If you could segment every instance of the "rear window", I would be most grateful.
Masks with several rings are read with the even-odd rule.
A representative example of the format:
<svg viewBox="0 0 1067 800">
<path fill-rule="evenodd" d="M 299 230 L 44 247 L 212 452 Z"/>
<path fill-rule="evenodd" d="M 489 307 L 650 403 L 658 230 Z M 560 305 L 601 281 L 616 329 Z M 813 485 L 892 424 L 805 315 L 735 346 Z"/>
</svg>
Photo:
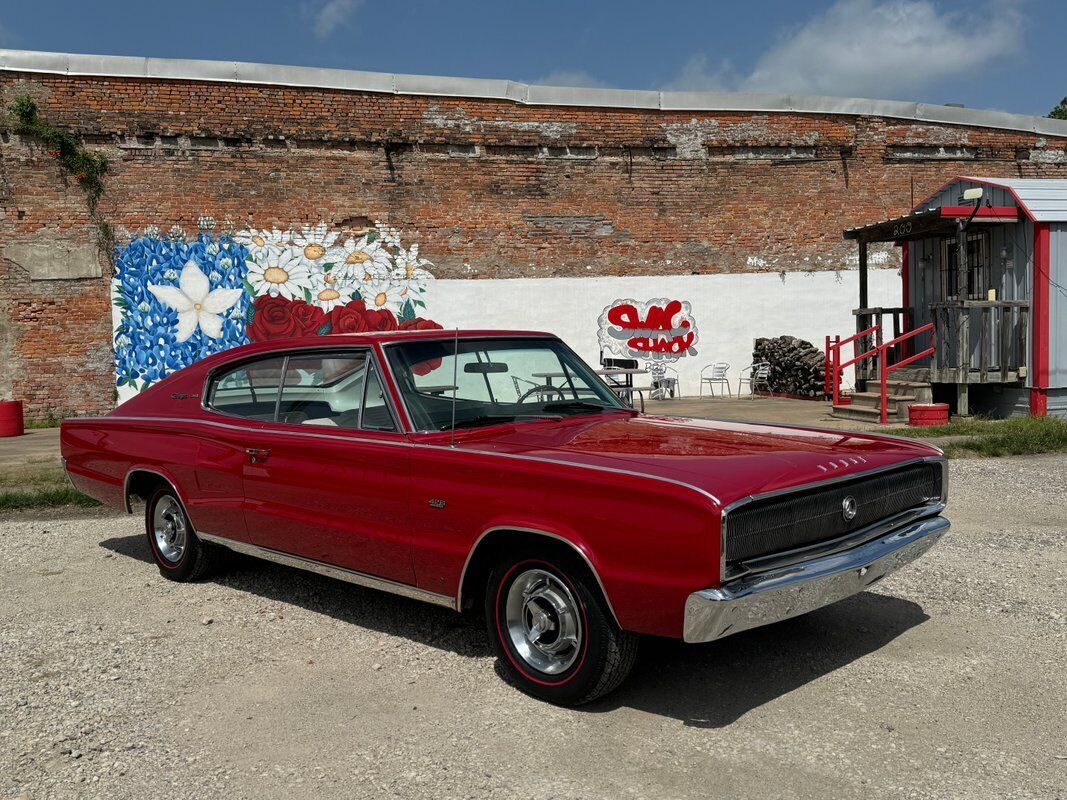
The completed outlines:
<svg viewBox="0 0 1067 800">
<path fill-rule="evenodd" d="M 285 357 L 274 357 L 265 360 L 248 363 L 220 374 L 212 383 L 207 401 L 209 406 L 226 414 L 264 421 L 273 421 Z"/>
</svg>

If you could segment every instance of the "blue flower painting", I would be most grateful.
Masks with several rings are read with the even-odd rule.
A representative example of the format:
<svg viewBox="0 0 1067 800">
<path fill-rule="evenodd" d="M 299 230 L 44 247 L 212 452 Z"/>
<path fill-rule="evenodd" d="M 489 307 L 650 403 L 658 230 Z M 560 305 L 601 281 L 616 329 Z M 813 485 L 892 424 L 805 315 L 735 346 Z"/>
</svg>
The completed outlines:
<svg viewBox="0 0 1067 800">
<path fill-rule="evenodd" d="M 114 336 L 117 385 L 121 394 L 138 391 L 164 377 L 207 356 L 248 342 L 244 324 L 252 298 L 246 288 L 248 250 L 231 237 L 202 233 L 193 241 L 150 234 L 135 238 L 117 252 L 116 274 L 113 285 L 113 302 L 117 315 Z"/>
<path fill-rule="evenodd" d="M 255 229 L 213 234 L 213 222 L 205 216 L 199 235 L 188 241 L 177 226 L 167 236 L 152 227 L 119 248 L 112 290 L 117 399 L 125 400 L 172 373 L 210 355 L 257 339 L 299 335 L 325 335 L 333 330 L 348 331 L 395 329 L 400 326 L 437 325 L 419 316 L 425 301 L 432 263 L 420 256 L 418 243 L 404 248 L 397 230 L 383 224 L 348 232 L 330 230 L 325 222 L 282 230 Z M 274 315 L 256 315 L 257 308 L 275 305 Z"/>
</svg>

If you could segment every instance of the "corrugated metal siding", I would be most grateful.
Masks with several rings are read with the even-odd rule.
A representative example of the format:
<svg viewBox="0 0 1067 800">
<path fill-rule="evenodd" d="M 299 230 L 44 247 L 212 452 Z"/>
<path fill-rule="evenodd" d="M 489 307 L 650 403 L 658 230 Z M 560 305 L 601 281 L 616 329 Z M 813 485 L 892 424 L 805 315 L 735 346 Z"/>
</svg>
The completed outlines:
<svg viewBox="0 0 1067 800">
<path fill-rule="evenodd" d="M 981 187 L 985 190 L 982 200 L 984 206 L 986 199 L 994 206 L 1017 206 L 1015 198 L 1008 189 L 1000 186 L 991 186 L 968 179 L 958 179 L 948 184 L 941 189 L 932 197 L 913 210 L 923 210 L 945 206 L 956 206 L 961 205 L 960 196 L 965 189 L 976 187 Z M 1067 180 L 1061 182 L 1067 185 Z"/>
<path fill-rule="evenodd" d="M 1049 386 L 1057 388 L 1067 387 L 1067 224 L 1050 224 L 1050 272 L 1051 284 L 1049 290 Z"/>
<path fill-rule="evenodd" d="M 1067 389 L 1052 389 L 1048 391 L 1047 412 L 1049 416 L 1055 416 L 1060 418 L 1067 419 Z"/>
<path fill-rule="evenodd" d="M 1067 222 L 1067 180 L 1047 179 L 1012 179 L 965 177 L 963 181 L 974 181 L 987 184 L 995 184 L 987 188 L 994 191 L 1000 186 L 1013 192 L 1036 222 Z M 991 199 L 994 205 L 1002 204 L 995 199 Z"/>
<path fill-rule="evenodd" d="M 1008 301 L 1030 299 L 1030 278 L 1032 270 L 1033 226 L 1028 220 L 1021 223 L 999 224 L 974 223 L 990 231 L 990 288 L 996 289 L 998 299 Z M 909 285 L 914 327 L 920 327 L 932 320 L 929 303 L 941 301 L 941 238 L 929 238 L 910 242 L 909 257 L 912 271 Z M 980 333 L 972 323 L 971 334 L 971 363 L 976 369 L 981 363 L 979 349 Z M 925 257 L 930 261 L 924 270 L 920 265 L 920 260 Z M 989 363 L 996 363 L 997 357 L 991 349 Z M 925 338 L 916 344 L 917 349 L 926 346 Z M 954 343 L 949 342 L 950 351 L 954 353 Z M 1001 250 L 1006 250 L 1006 258 L 1001 257 Z M 990 340 L 989 347 L 993 348 L 996 344 Z"/>
</svg>

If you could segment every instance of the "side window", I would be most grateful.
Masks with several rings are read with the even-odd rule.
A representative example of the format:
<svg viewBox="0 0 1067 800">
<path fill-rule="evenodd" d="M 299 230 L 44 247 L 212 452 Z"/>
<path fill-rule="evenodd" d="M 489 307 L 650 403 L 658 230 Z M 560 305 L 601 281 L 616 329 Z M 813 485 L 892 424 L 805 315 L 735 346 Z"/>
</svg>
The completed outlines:
<svg viewBox="0 0 1067 800">
<path fill-rule="evenodd" d="M 378 375 L 378 370 L 371 363 L 368 373 L 363 413 L 363 428 L 370 430 L 391 431 L 396 430 L 385 396 L 384 388 Z"/>
<path fill-rule="evenodd" d="M 284 358 L 276 357 L 249 363 L 220 374 L 211 382 L 207 406 L 227 414 L 265 421 L 273 421 Z"/>
<path fill-rule="evenodd" d="M 350 352 L 341 354 L 294 355 L 289 358 L 280 395 L 278 421 L 294 424 L 319 425 L 349 428 L 358 428 L 368 361 L 367 352 Z"/>
</svg>

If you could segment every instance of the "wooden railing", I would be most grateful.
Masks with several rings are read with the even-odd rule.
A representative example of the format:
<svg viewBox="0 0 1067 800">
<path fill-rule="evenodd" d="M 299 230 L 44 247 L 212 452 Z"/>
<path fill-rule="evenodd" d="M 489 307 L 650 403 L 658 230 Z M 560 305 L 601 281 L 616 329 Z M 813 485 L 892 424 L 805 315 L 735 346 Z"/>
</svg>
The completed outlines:
<svg viewBox="0 0 1067 800">
<path fill-rule="evenodd" d="M 897 338 L 911 326 L 911 309 L 902 307 L 871 307 L 855 309 L 853 313 L 856 318 L 856 330 L 859 332 L 877 329 L 880 337 L 877 342 L 872 338 L 862 338 L 857 346 L 866 350 L 881 343 L 881 339 L 891 333 L 890 338 Z M 874 361 L 862 361 L 856 364 L 855 375 L 857 384 L 878 378 Z M 890 358 L 896 357 L 896 350 L 889 354 Z"/>
<path fill-rule="evenodd" d="M 1025 301 L 994 301 L 958 300 L 930 304 L 936 342 L 930 365 L 930 379 L 935 382 L 966 383 L 1014 382 L 1025 376 L 1027 353 L 1027 331 L 1029 323 L 1029 303 Z"/>
<path fill-rule="evenodd" d="M 826 394 L 832 396 L 833 406 L 839 403 L 841 378 L 844 369 L 850 366 L 856 365 L 856 372 L 860 372 L 860 366 L 879 354 L 881 345 L 881 332 L 879 327 L 875 325 L 844 339 L 839 336 L 825 338 L 825 386 Z M 841 359 L 841 349 L 849 344 L 853 344 L 853 358 L 845 363 Z M 861 348 L 870 338 L 875 342 L 874 348 L 867 346 L 861 353 Z"/>
</svg>

